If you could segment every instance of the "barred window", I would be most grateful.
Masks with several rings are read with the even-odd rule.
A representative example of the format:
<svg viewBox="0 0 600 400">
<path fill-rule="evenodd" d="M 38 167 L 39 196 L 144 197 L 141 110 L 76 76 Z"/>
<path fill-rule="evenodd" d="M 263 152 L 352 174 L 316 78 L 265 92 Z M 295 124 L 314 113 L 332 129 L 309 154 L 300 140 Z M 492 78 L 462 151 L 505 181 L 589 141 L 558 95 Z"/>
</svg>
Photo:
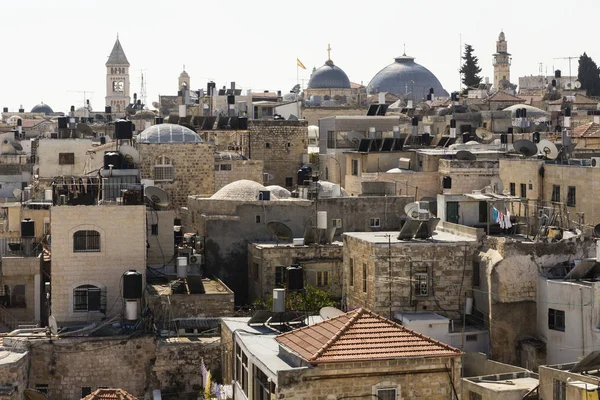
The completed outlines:
<svg viewBox="0 0 600 400">
<path fill-rule="evenodd" d="M 96 231 L 92 230 L 81 230 L 73 233 L 73 252 L 99 252 L 101 248 L 100 245 L 100 233 Z"/>
<path fill-rule="evenodd" d="M 552 190 L 551 202 L 560 202 L 560 185 L 553 185 Z"/>
<path fill-rule="evenodd" d="M 377 389 L 377 398 L 381 400 L 396 400 L 397 398 L 397 389 L 395 388 L 384 388 L 380 389 Z"/>
<path fill-rule="evenodd" d="M 73 290 L 73 311 L 78 312 L 101 311 L 101 296 L 101 289 L 95 286 L 91 285 L 81 285 Z"/>
<path fill-rule="evenodd" d="M 428 277 L 427 273 L 416 273 L 415 276 L 415 292 L 416 296 L 422 296 L 424 297 L 429 295 L 428 292 Z"/>
<path fill-rule="evenodd" d="M 174 181 L 174 168 L 171 159 L 162 155 L 161 157 L 158 157 L 154 166 L 154 181 Z"/>
</svg>

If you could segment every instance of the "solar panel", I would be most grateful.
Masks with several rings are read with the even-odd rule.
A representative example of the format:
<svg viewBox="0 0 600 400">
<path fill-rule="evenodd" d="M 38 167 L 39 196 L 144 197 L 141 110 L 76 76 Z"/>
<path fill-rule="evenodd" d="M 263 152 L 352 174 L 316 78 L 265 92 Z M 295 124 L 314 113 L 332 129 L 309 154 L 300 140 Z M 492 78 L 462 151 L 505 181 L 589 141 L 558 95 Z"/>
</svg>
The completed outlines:
<svg viewBox="0 0 600 400">
<path fill-rule="evenodd" d="M 381 148 L 381 152 L 386 151 L 388 152 L 393 150 L 396 138 L 384 138 L 383 141 Z"/>
<path fill-rule="evenodd" d="M 361 152 L 368 152 L 370 151 L 372 139 L 361 139 L 359 143 L 359 146 L 358 151 Z"/>
<path fill-rule="evenodd" d="M 400 138 L 396 138 L 393 149 L 395 151 L 402 151 L 406 138 L 407 137 L 402 137 Z"/>
</svg>

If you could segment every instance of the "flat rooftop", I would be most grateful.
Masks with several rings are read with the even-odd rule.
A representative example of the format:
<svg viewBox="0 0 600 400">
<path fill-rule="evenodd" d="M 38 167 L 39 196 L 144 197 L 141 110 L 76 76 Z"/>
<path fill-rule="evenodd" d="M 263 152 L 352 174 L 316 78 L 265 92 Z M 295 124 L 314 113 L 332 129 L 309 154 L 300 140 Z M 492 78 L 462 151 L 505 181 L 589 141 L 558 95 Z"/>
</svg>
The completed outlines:
<svg viewBox="0 0 600 400">
<path fill-rule="evenodd" d="M 353 238 L 375 244 L 403 244 L 432 243 L 430 242 L 441 243 L 470 242 L 475 242 L 476 238 L 472 236 L 458 234 L 437 230 L 433 232 L 432 238 L 428 239 L 421 239 L 401 240 L 397 239 L 399 231 L 385 232 L 354 232 L 344 233 L 344 235 Z"/>
<path fill-rule="evenodd" d="M 202 279 L 202 285 L 204 289 L 205 293 L 193 293 L 194 289 L 190 287 L 190 293 L 174 293 L 172 288 L 172 284 L 175 280 L 168 283 L 160 284 L 153 284 L 149 285 L 150 293 L 155 295 L 164 296 L 176 294 L 200 294 L 204 295 L 223 294 L 228 294 L 232 293 L 229 288 L 219 281 L 207 279 Z M 190 275 L 188 279 L 192 278 Z"/>
<path fill-rule="evenodd" d="M 259 242 L 251 242 L 255 247 L 259 249 L 282 248 L 314 248 L 315 246 L 314 244 L 306 245 L 294 245 L 291 243 L 285 243 L 265 242 L 267 243 Z M 321 245 L 321 244 L 317 245 L 320 247 L 343 247 L 343 242 L 335 241 L 330 244 Z"/>
<path fill-rule="evenodd" d="M 395 318 L 400 320 L 409 322 L 416 321 L 433 321 L 431 320 L 449 322 L 449 319 L 438 314 L 433 312 L 397 312 L 394 316 Z"/>
<path fill-rule="evenodd" d="M 483 388 L 497 392 L 527 391 L 534 389 L 535 387 L 539 385 L 539 379 L 532 377 L 520 377 L 497 381 L 485 380 L 489 377 L 483 377 L 479 378 L 469 378 L 467 380 L 472 382 Z"/>
</svg>

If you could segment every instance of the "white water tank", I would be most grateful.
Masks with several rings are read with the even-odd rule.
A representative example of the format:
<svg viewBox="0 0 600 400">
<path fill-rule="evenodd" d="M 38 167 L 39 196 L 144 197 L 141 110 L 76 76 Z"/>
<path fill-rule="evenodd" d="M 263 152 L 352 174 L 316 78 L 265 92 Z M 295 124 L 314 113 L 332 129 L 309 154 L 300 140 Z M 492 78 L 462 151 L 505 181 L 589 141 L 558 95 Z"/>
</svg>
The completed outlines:
<svg viewBox="0 0 600 400">
<path fill-rule="evenodd" d="M 327 221 L 327 212 L 325 211 L 318 211 L 317 214 L 317 229 L 327 229 L 328 226 Z"/>
<path fill-rule="evenodd" d="M 281 288 L 275 288 L 277 289 L 273 289 L 273 312 L 278 313 L 286 312 L 285 311 L 285 289 Z"/>
<path fill-rule="evenodd" d="M 471 315 L 473 310 L 473 298 L 471 297 L 466 297 L 465 306 L 465 314 L 467 315 Z"/>
<path fill-rule="evenodd" d="M 53 190 L 51 189 L 45 189 L 44 192 L 44 199 L 47 201 L 52 201 L 53 199 Z"/>
<path fill-rule="evenodd" d="M 177 260 L 177 277 L 183 279 L 187 278 L 187 268 L 188 264 L 187 259 L 186 257 L 178 257 Z"/>
<path fill-rule="evenodd" d="M 134 321 L 138 319 L 139 317 L 139 303 L 137 299 L 135 300 L 126 300 L 125 309 L 125 319 L 129 321 Z"/>
</svg>

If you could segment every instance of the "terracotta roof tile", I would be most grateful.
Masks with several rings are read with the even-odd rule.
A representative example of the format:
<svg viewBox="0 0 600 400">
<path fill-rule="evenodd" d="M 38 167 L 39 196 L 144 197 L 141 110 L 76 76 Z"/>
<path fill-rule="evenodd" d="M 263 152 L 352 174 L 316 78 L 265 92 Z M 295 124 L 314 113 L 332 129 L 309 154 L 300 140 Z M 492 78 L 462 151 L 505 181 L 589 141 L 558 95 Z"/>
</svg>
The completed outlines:
<svg viewBox="0 0 600 400">
<path fill-rule="evenodd" d="M 88 395 L 81 400 L 137 400 L 139 399 L 125 391 L 121 389 L 99 389 Z"/>
<path fill-rule="evenodd" d="M 432 339 L 362 308 L 310 326 L 279 335 L 276 339 L 279 343 L 297 354 L 310 363 L 398 358 L 416 357 L 455 356 L 461 354 L 460 350 Z"/>
<path fill-rule="evenodd" d="M 599 138 L 600 136 L 600 124 L 595 123 L 591 122 L 586 124 L 578 126 L 572 130 L 572 136 L 575 138 L 586 138 L 590 137 Z"/>
</svg>

